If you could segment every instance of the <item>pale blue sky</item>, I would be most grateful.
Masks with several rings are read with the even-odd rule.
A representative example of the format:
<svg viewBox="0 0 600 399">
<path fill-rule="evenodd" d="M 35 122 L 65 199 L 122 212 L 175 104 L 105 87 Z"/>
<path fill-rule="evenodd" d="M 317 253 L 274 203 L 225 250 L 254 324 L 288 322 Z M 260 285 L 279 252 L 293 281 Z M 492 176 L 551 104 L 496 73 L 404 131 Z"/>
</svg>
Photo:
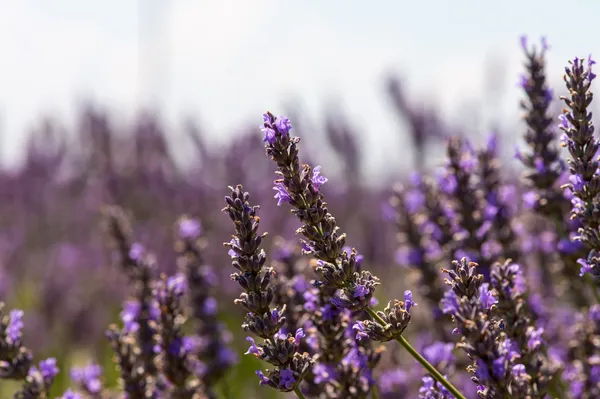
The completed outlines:
<svg viewBox="0 0 600 399">
<path fill-rule="evenodd" d="M 397 127 L 383 95 L 383 76 L 394 70 L 407 79 L 411 91 L 424 101 L 439 105 L 447 115 L 455 115 L 458 107 L 479 101 L 486 86 L 486 66 L 494 59 L 506 68 L 493 81 L 505 91 L 500 106 L 503 115 L 517 116 L 517 102 L 521 94 L 515 84 L 522 63 L 518 37 L 524 32 L 534 40 L 546 34 L 550 43 L 549 68 L 558 81 L 568 58 L 598 53 L 600 1 L 508 0 L 498 2 L 469 0 L 455 1 L 261 0 L 106 0 L 102 1 L 54 0 L 0 0 L 0 127 L 3 137 L 3 155 L 14 162 L 26 131 L 39 115 L 51 113 L 71 124 L 79 99 L 91 98 L 108 106 L 126 124 L 143 104 L 156 104 L 177 138 L 182 117 L 196 114 L 218 142 L 227 139 L 225 134 L 248 122 L 258 125 L 265 109 L 281 114 L 290 100 L 299 100 L 313 119 L 322 118 L 322 106 L 336 103 L 359 126 L 370 155 L 369 166 L 372 171 L 393 154 L 391 146 L 380 146 L 380 141 L 389 137 Z"/>
</svg>

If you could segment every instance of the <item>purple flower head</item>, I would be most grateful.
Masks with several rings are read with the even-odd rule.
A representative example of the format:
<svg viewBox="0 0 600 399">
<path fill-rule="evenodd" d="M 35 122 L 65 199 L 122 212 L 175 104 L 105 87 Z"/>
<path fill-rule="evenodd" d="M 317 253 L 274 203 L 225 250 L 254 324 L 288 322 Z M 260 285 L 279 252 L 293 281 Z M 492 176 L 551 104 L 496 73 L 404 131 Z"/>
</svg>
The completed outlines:
<svg viewBox="0 0 600 399">
<path fill-rule="evenodd" d="M 102 373 L 102 369 L 99 365 L 95 364 L 89 364 L 80 368 L 72 368 L 70 372 L 71 379 L 76 383 L 81 385 L 85 387 L 89 392 L 94 393 L 100 393 L 102 389 L 102 383 L 100 379 Z"/>
<path fill-rule="evenodd" d="M 54 379 L 59 372 L 59 370 L 56 364 L 56 358 L 48 358 L 48 359 L 40 361 L 39 365 L 39 369 L 45 381 L 50 381 Z"/>
<path fill-rule="evenodd" d="M 584 276 L 584 274 L 588 273 L 592 273 L 593 268 L 593 264 L 590 264 L 586 259 L 582 258 L 581 258 L 577 260 L 577 264 L 578 263 L 581 265 L 580 272 L 579 276 Z"/>
<path fill-rule="evenodd" d="M 590 319 L 597 323 L 600 322 L 600 304 L 596 304 L 596 305 L 591 306 L 588 312 L 588 315 L 589 319 Z"/>
<path fill-rule="evenodd" d="M 126 333 L 138 331 L 139 325 L 137 321 L 141 307 L 139 302 L 135 300 L 129 300 L 124 303 L 122 311 L 120 315 L 121 319 L 124 324 L 124 330 Z"/>
<path fill-rule="evenodd" d="M 282 136 L 287 136 L 292 128 L 291 122 L 287 117 L 283 116 L 278 117 L 273 120 L 271 116 L 266 112 L 263 116 L 263 121 L 264 123 L 261 127 L 261 131 L 263 131 L 265 135 L 263 141 L 268 143 L 272 145 L 276 142 L 277 138 L 277 132 Z"/>
<path fill-rule="evenodd" d="M 565 129 L 569 129 L 571 126 L 571 124 L 569 120 L 565 115 L 566 114 L 561 114 L 557 117 L 560 121 L 559 127 L 561 127 Z M 568 141 L 568 136 L 566 136 L 565 137 Z M 566 135 L 566 134 L 567 133 L 563 134 Z"/>
<path fill-rule="evenodd" d="M 520 38 L 521 48 L 522 46 L 523 51 L 528 52 L 528 39 L 526 35 L 521 35 Z"/>
<path fill-rule="evenodd" d="M 11 342 L 14 343 L 20 339 L 22 330 L 24 326 L 23 320 L 24 312 L 18 309 L 14 309 L 10 311 L 10 320 L 9 324 L 6 329 L 7 335 Z"/>
<path fill-rule="evenodd" d="M 145 249 L 143 245 L 139 243 L 133 243 L 131 246 L 128 256 L 134 261 L 139 261 L 141 257 L 144 253 Z"/>
<path fill-rule="evenodd" d="M 314 188 L 316 189 L 314 190 L 319 190 L 320 186 L 326 183 L 329 179 L 324 176 L 320 175 L 321 167 L 320 165 L 313 168 L 313 175 L 311 180 Z"/>
<path fill-rule="evenodd" d="M 519 378 L 523 377 L 526 373 L 526 370 L 525 365 L 521 364 L 515 364 L 512 369 L 512 373 L 514 377 Z"/>
<path fill-rule="evenodd" d="M 303 329 L 302 328 L 298 328 L 295 334 L 295 337 L 294 337 L 296 345 L 299 345 L 301 339 L 305 337 L 305 334 Z"/>
<path fill-rule="evenodd" d="M 352 327 L 353 330 L 356 331 L 356 336 L 355 338 L 359 341 L 363 340 L 364 339 L 368 339 L 369 337 L 367 332 L 362 321 L 357 321 Z"/>
<path fill-rule="evenodd" d="M 574 174 L 569 177 L 569 182 L 572 184 L 575 191 L 582 191 L 584 186 L 584 183 L 583 176 L 579 174 Z"/>
<path fill-rule="evenodd" d="M 445 314 L 449 314 L 453 315 L 457 313 L 459 309 L 459 302 L 457 296 L 453 290 L 446 291 L 442 300 L 441 299 L 442 310 Z"/>
<path fill-rule="evenodd" d="M 273 188 L 276 192 L 274 198 L 278 199 L 277 206 L 282 206 L 280 205 L 284 202 L 288 202 L 288 204 L 291 200 L 291 197 L 289 193 L 282 182 L 276 182 L 274 187 Z"/>
<path fill-rule="evenodd" d="M 362 299 L 369 294 L 369 290 L 366 286 L 359 284 L 355 289 L 353 294 L 354 298 L 358 298 Z"/>
<path fill-rule="evenodd" d="M 534 165 L 538 173 L 542 174 L 546 172 L 546 166 L 544 163 L 543 159 L 540 157 L 535 157 L 534 161 Z"/>
<path fill-rule="evenodd" d="M 279 318 L 279 312 L 276 308 L 271 311 L 271 320 L 275 325 L 278 322 Z"/>
<path fill-rule="evenodd" d="M 179 297 L 183 296 L 186 290 L 187 286 L 187 281 L 185 275 L 181 273 L 179 273 L 174 276 L 169 277 L 167 280 L 167 290 L 174 293 L 175 295 Z"/>
<path fill-rule="evenodd" d="M 292 371 L 289 366 L 288 368 L 280 371 L 280 387 L 284 387 L 287 389 L 291 389 L 294 385 L 296 381 L 293 371 Z"/>
<path fill-rule="evenodd" d="M 197 353 L 202 347 L 204 345 L 203 338 L 200 336 L 192 335 L 194 336 L 184 336 L 181 341 L 182 350 L 186 353 Z"/>
<path fill-rule="evenodd" d="M 252 337 L 247 337 L 246 340 L 247 341 L 251 343 L 251 345 L 245 354 L 250 354 L 257 355 L 261 352 L 260 351 Z"/>
<path fill-rule="evenodd" d="M 588 57 L 588 75 L 587 77 L 589 81 L 590 83 L 596 76 L 597 75 L 592 72 L 592 66 L 597 63 L 592 59 L 591 53 Z"/>
<path fill-rule="evenodd" d="M 529 328 L 526 333 L 527 337 L 527 345 L 529 350 L 531 351 L 535 350 L 541 346 L 542 344 L 543 346 L 543 340 L 542 336 L 544 332 L 544 329 L 540 327 L 540 328 L 535 329 L 533 328 Z"/>
<path fill-rule="evenodd" d="M 453 174 L 449 173 L 447 169 L 443 168 L 439 168 L 436 172 L 438 183 L 442 191 L 447 194 L 453 194 L 458 187 L 458 183 L 456 178 Z"/>
<path fill-rule="evenodd" d="M 527 89 L 529 84 L 529 79 L 526 75 L 522 74 L 519 77 L 518 86 L 519 86 L 524 89 Z"/>
<path fill-rule="evenodd" d="M 483 283 L 479 288 L 479 299 L 481 303 L 486 309 L 490 309 L 494 304 L 498 303 L 498 299 L 494 296 L 493 292 L 489 290 L 489 283 Z"/>
<path fill-rule="evenodd" d="M 179 222 L 179 234 L 180 238 L 185 239 L 194 239 L 199 237 L 202 231 L 201 223 L 197 220 L 189 218 L 185 218 Z"/>
<path fill-rule="evenodd" d="M 404 295 L 404 300 L 407 313 L 408 312 L 409 312 L 411 308 L 417 305 L 413 300 L 412 292 L 409 290 L 405 290 Z"/>
<path fill-rule="evenodd" d="M 536 206 L 538 199 L 538 194 L 534 191 L 529 191 L 524 194 L 523 195 L 523 202 L 525 206 L 526 209 L 532 209 Z"/>
<path fill-rule="evenodd" d="M 262 386 L 267 385 L 268 385 L 270 381 L 269 378 L 266 377 L 261 370 L 258 370 L 254 373 L 256 373 L 260 380 L 259 384 Z"/>
<path fill-rule="evenodd" d="M 238 256 L 238 253 L 232 248 L 230 248 L 228 252 L 228 254 L 230 257 L 234 257 Z M 237 247 L 239 247 L 239 243 L 237 239 L 238 238 L 233 237 L 229 242 L 231 244 Z"/>
<path fill-rule="evenodd" d="M 275 126 L 279 132 L 283 135 L 287 135 L 292 128 L 291 122 L 290 121 L 287 117 L 283 116 L 279 116 L 275 121 Z"/>
</svg>

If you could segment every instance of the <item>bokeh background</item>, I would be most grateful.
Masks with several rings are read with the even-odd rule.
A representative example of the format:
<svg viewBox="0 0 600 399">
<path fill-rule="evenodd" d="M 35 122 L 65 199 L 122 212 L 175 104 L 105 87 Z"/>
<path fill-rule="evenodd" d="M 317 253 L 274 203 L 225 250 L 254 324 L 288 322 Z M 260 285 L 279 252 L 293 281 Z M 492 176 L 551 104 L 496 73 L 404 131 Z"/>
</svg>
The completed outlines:
<svg viewBox="0 0 600 399">
<path fill-rule="evenodd" d="M 230 263 L 221 243 L 227 241 L 232 227 L 220 211 L 227 185 L 243 183 L 263 207 L 263 226 L 273 237 L 292 239 L 297 224 L 285 207 L 277 208 L 272 197 L 273 167 L 264 155 L 259 128 L 263 111 L 289 115 L 302 142 L 303 160 L 320 165 L 330 181 L 324 189 L 332 211 L 368 263 L 381 275 L 405 276 L 394 262 L 395 228 L 386 218 L 386 202 L 394 182 L 402 181 L 414 170 L 431 170 L 442 162 L 446 135 L 461 134 L 481 143 L 490 131 L 499 133 L 507 170 L 519 172 L 512 156 L 524 130 L 518 106 L 522 93 L 517 84 L 523 59 L 519 36 L 526 33 L 532 42 L 546 35 L 550 46 L 547 69 L 559 95 L 562 70 L 568 59 L 597 52 L 599 28 L 591 21 L 573 26 L 576 19 L 600 14 L 600 3 L 591 0 L 566 3 L 555 1 L 365 1 L 191 0 L 20 1 L 0 0 L 0 299 L 26 311 L 26 343 L 39 357 L 56 356 L 63 371 L 94 358 L 104 366 L 108 385 L 117 381 L 103 330 L 117 317 L 122 300 L 126 297 L 125 279 L 111 255 L 99 225 L 99 207 L 107 203 L 118 203 L 134 215 L 137 238 L 157 253 L 163 271 L 174 271 L 173 223 L 183 212 L 201 219 L 208 243 L 206 260 L 219 270 L 222 287 L 221 316 L 232 332 L 241 363 L 225 379 L 223 397 L 267 397 L 275 393 L 257 387 L 254 361 L 241 355 L 247 349 L 240 326 L 242 312 L 231 304 L 239 289 L 229 282 Z M 401 276 L 378 291 L 383 302 L 400 294 L 410 282 Z M 62 373 L 55 387 L 58 395 L 69 384 L 68 373 Z M 9 398 L 12 386 L 0 384 L 0 398 Z"/>
</svg>

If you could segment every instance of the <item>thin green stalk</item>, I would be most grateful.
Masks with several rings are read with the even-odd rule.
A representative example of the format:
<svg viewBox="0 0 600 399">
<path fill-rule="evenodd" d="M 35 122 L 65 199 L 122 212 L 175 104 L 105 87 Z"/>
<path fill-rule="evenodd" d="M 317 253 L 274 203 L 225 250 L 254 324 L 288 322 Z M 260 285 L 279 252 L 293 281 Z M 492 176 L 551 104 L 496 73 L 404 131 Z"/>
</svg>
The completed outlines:
<svg viewBox="0 0 600 399">
<path fill-rule="evenodd" d="M 299 399 L 306 399 L 302 392 L 300 390 L 298 386 L 297 385 L 294 389 L 294 393 L 296 394 Z"/>
<path fill-rule="evenodd" d="M 397 340 L 411 356 L 421 364 L 433 378 L 443 386 L 457 399 L 466 399 L 464 395 L 447 380 L 441 373 L 414 349 L 404 337 L 400 336 Z M 388 324 L 370 307 L 367 307 L 366 310 L 372 318 L 382 325 Z"/>
<path fill-rule="evenodd" d="M 373 399 L 379 399 L 378 390 L 376 385 L 374 383 L 371 388 L 372 396 Z"/>
</svg>

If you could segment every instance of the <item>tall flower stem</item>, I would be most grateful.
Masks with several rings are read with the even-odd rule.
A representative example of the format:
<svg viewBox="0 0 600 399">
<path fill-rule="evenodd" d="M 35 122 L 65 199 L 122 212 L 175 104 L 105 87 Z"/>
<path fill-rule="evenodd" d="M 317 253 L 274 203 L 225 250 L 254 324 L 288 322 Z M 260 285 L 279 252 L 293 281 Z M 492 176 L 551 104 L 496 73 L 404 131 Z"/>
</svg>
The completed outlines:
<svg viewBox="0 0 600 399">
<path fill-rule="evenodd" d="M 422 356 L 413 347 L 404 337 L 401 336 L 395 340 L 416 360 L 430 373 L 432 377 L 449 391 L 457 399 L 466 399 L 464 395 L 463 395 L 432 365 Z M 383 325 L 387 324 L 370 306 L 365 309 L 374 320 Z"/>
<path fill-rule="evenodd" d="M 299 387 L 298 386 L 294 388 L 294 392 L 299 399 L 306 399 L 302 392 L 301 392 Z"/>
</svg>

